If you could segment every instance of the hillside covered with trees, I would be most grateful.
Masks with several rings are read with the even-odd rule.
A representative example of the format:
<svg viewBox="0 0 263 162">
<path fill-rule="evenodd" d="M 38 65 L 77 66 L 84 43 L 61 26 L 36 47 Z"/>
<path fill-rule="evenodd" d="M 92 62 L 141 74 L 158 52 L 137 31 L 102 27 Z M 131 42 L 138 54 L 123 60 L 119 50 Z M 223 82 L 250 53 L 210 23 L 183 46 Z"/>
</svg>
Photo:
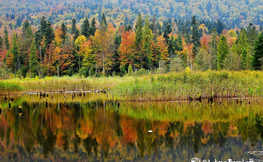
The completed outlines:
<svg viewBox="0 0 263 162">
<path fill-rule="evenodd" d="M 209 16 L 202 16 L 197 12 L 201 7 L 187 11 L 187 16 L 183 16 L 183 11 L 177 12 L 185 6 L 190 6 L 197 3 L 184 1 L 180 2 L 169 1 L 165 3 L 161 1 L 155 1 L 155 6 L 148 10 L 146 6 L 154 6 L 150 1 L 128 1 L 120 0 L 116 2 L 96 2 L 86 1 L 66 2 L 44 1 L 38 2 L 29 0 L 24 8 L 19 4 L 23 1 L 7 2 L 7 5 L 1 6 L 6 13 L 1 16 L 0 49 L 0 64 L 2 68 L 0 77 L 6 78 L 11 72 L 18 77 L 51 76 L 58 76 L 79 74 L 84 76 L 121 75 L 136 73 L 144 74 L 148 71 L 156 73 L 179 72 L 188 67 L 192 70 L 204 71 L 209 69 L 214 70 L 262 70 L 263 46 L 263 40 L 262 29 L 259 25 L 261 21 L 255 22 L 256 17 L 251 16 L 246 19 L 238 17 L 240 21 L 232 28 L 235 21 L 228 16 L 211 17 L 213 12 L 218 12 L 219 8 L 214 5 L 222 2 L 213 2 L 210 10 L 207 4 L 202 14 L 209 12 Z M 245 2 L 247 8 L 261 2 Z M 232 2 L 225 2 L 226 6 L 232 6 Z M 181 7 L 175 8 L 176 4 L 181 4 Z M 190 13 L 197 15 L 189 17 Z M 170 9 L 165 8 L 170 4 Z M 251 15 L 249 10 L 246 15 Z M 242 28 L 236 27 L 247 25 Z M 16 9 L 10 11 L 12 7 Z M 44 7 L 40 8 L 41 3 Z"/>
<path fill-rule="evenodd" d="M 223 0 L 219 1 L 213 0 L 168 0 L 170 1 L 158 0 L 153 1 L 145 0 L 97 0 L 99 1 L 91 0 L 69 0 L 65 1 L 61 0 L 16 0 L 12 1 L 4 0 L 0 2 L 1 15 L 0 27 L 4 25 L 9 25 L 10 28 L 14 28 L 21 27 L 22 23 L 27 19 L 30 20 L 31 25 L 39 25 L 41 18 L 44 14 L 49 22 L 50 20 L 52 24 L 62 25 L 60 23 L 70 24 L 72 19 L 76 19 L 77 23 L 82 24 L 85 18 L 95 18 L 100 21 L 103 12 L 113 24 L 117 26 L 124 24 L 134 24 L 138 14 L 142 14 L 143 17 L 156 15 L 158 21 L 162 22 L 169 18 L 174 19 L 189 19 L 195 15 L 198 19 L 214 21 L 215 20 L 221 20 L 228 26 L 231 28 L 245 27 L 251 22 L 256 25 L 263 25 L 263 12 L 262 8 L 263 0 L 231 0 L 233 1 Z"/>
</svg>

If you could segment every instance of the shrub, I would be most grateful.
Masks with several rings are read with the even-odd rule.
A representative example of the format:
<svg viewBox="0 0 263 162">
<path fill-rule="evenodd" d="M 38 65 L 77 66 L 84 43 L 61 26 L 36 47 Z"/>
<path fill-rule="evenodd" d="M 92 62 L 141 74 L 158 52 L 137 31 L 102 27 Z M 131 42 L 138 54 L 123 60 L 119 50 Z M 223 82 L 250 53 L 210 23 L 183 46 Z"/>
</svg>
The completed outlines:
<svg viewBox="0 0 263 162">
<path fill-rule="evenodd" d="M 143 68 L 140 69 L 133 74 L 136 76 L 138 76 L 147 75 L 147 71 Z"/>
</svg>

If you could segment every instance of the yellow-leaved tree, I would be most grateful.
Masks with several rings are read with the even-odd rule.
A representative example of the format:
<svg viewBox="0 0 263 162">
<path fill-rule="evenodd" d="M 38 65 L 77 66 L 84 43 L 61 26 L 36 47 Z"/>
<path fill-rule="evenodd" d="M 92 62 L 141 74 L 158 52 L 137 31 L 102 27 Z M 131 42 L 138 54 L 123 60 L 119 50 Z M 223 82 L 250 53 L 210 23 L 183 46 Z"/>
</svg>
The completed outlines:
<svg viewBox="0 0 263 162">
<path fill-rule="evenodd" d="M 112 61 L 112 55 L 114 47 L 114 36 L 116 32 L 116 30 L 112 24 L 110 22 L 106 28 L 106 24 L 102 23 L 99 29 L 100 30 L 96 30 L 95 35 L 90 39 L 92 39 L 92 43 L 96 57 L 96 61 L 99 69 L 101 67 L 104 75 L 106 70 L 107 71 L 111 69 Z"/>
</svg>

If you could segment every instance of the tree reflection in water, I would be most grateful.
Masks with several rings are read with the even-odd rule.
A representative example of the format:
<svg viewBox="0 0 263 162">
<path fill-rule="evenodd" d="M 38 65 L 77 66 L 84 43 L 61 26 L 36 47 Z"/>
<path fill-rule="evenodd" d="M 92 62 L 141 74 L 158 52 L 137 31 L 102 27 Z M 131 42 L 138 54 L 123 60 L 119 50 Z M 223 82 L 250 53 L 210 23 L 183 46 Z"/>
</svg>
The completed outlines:
<svg viewBox="0 0 263 162">
<path fill-rule="evenodd" d="M 113 104 L 102 100 L 91 100 L 80 102 L 59 103 L 61 101 L 49 102 L 47 108 L 44 100 L 36 102 L 36 110 L 33 110 L 33 103 L 26 97 L 13 104 L 12 110 L 4 109 L 0 119 L 0 154 L 4 155 L 1 159 L 16 161 L 31 158 L 31 159 L 68 160 L 85 160 L 90 161 L 106 159 L 115 161 L 122 160 L 133 160 L 138 161 L 142 160 L 175 161 L 187 161 L 196 156 L 209 159 L 215 158 L 224 160 L 231 157 L 237 159 L 244 158 L 249 155 L 243 155 L 243 150 L 260 150 L 263 136 L 261 110 L 254 104 L 255 109 L 245 110 L 237 116 L 232 113 L 243 108 L 229 104 L 231 108 L 222 110 L 218 109 L 217 115 L 210 107 L 206 109 L 199 109 L 198 111 L 202 112 L 199 117 L 205 116 L 207 119 L 197 119 L 191 113 L 196 110 L 191 109 L 191 105 L 183 105 L 190 109 L 184 109 L 184 113 L 178 109 L 183 107 L 179 104 L 168 105 L 172 112 L 174 108 L 175 120 L 170 119 L 170 115 L 165 107 L 146 109 L 152 106 L 145 103 L 145 108 L 136 109 L 136 103 L 127 103 L 117 111 Z M 23 108 L 23 117 L 19 117 L 16 110 L 20 103 Z M 0 103 L 1 107 L 5 107 L 5 103 Z M 167 117 L 167 120 L 162 120 L 162 116 Z M 91 108 L 96 103 L 96 109 Z M 219 119 L 222 112 L 223 119 Z M 234 117 L 230 119 L 231 113 Z M 148 132 L 148 130 L 153 130 L 153 132 Z M 198 105 L 201 107 L 206 105 Z M 155 114 L 151 116 L 147 115 Z"/>
</svg>

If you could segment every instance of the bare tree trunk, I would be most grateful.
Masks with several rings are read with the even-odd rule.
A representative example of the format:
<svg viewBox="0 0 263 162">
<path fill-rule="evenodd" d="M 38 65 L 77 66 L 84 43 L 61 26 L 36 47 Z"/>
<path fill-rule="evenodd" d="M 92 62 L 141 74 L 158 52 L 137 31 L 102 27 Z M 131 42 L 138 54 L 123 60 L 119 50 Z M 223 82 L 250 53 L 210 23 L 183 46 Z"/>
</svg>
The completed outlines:
<svg viewBox="0 0 263 162">
<path fill-rule="evenodd" d="M 80 54 L 79 56 L 79 71 L 80 69 Z"/>
<path fill-rule="evenodd" d="M 187 65 L 189 68 L 189 51 L 187 54 Z"/>
<path fill-rule="evenodd" d="M 49 57 L 48 66 L 48 70 L 51 76 L 51 73 L 49 67 L 50 55 L 50 50 L 49 52 Z"/>
<path fill-rule="evenodd" d="M 17 70 L 20 70 L 20 60 L 18 55 L 17 58 Z"/>
<path fill-rule="evenodd" d="M 105 58 L 105 53 L 103 51 L 103 75 L 105 75 L 105 64 L 104 66 Z"/>
<path fill-rule="evenodd" d="M 41 46 L 39 46 L 40 52 L 40 67 L 39 65 L 40 69 L 40 75 L 42 78 L 42 67 L 41 69 L 42 63 L 42 57 L 41 50 Z"/>
<path fill-rule="evenodd" d="M 57 74 L 59 78 L 59 64 L 57 67 Z"/>
</svg>

